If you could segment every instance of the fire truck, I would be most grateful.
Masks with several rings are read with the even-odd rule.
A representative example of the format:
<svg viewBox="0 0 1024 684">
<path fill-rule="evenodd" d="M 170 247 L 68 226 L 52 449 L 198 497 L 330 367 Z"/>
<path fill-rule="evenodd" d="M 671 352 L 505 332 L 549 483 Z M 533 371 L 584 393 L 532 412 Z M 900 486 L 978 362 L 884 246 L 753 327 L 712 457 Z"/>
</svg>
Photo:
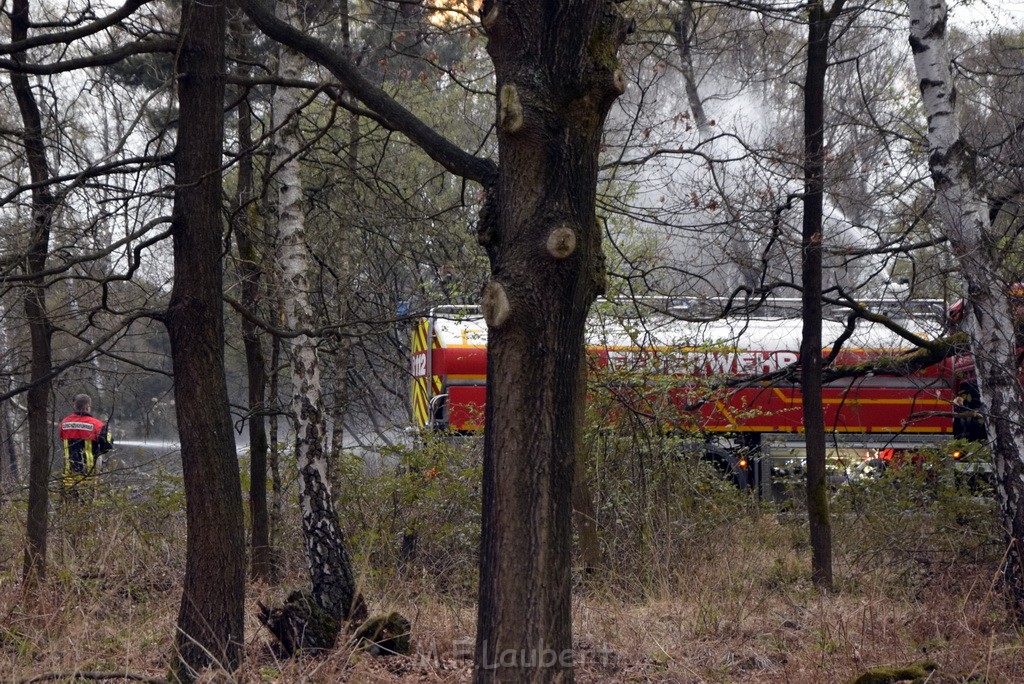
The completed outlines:
<svg viewBox="0 0 1024 684">
<path fill-rule="evenodd" d="M 701 444 L 700 455 L 740 485 L 773 497 L 778 480 L 801 473 L 804 459 L 802 393 L 790 370 L 798 362 L 802 329 L 798 299 L 771 299 L 736 308 L 727 317 L 707 317 L 701 308 L 722 303 L 696 300 L 645 308 L 598 302 L 588 322 L 587 337 L 591 401 L 610 401 L 607 420 L 631 414 L 655 417 L 664 429 L 690 435 Z M 836 341 L 844 340 L 829 367 L 854 371 L 824 385 L 823 398 L 832 470 L 838 478 L 867 462 L 881 462 L 954 439 L 954 400 L 963 388 L 964 359 L 955 357 L 910 374 L 885 371 L 887 361 L 913 351 L 911 343 L 884 325 L 860 320 L 848 334 L 843 311 L 836 310 L 823 324 L 823 356 L 829 356 Z M 417 321 L 412 334 L 412 412 L 418 428 L 465 434 L 483 430 L 486 395 L 487 326 L 477 306 L 442 306 Z M 942 301 L 863 302 L 905 330 L 932 339 L 946 332 L 949 321 Z"/>
</svg>

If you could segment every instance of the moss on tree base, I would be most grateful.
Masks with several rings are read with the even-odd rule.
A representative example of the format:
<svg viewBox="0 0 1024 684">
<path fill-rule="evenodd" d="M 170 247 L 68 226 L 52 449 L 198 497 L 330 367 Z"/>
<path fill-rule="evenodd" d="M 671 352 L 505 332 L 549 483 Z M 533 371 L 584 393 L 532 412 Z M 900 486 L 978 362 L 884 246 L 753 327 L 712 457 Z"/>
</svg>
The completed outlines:
<svg viewBox="0 0 1024 684">
<path fill-rule="evenodd" d="M 342 624 L 317 604 L 309 590 L 296 590 L 288 596 L 283 606 L 271 608 L 259 602 L 259 620 L 278 640 L 283 655 L 290 658 L 301 652 L 313 652 L 329 650 L 335 646 Z M 411 622 L 396 611 L 369 619 L 357 629 L 351 642 L 355 647 L 375 655 L 411 654 Z"/>
<path fill-rule="evenodd" d="M 276 608 L 270 608 L 259 602 L 259 621 L 270 630 L 278 640 L 284 654 L 289 658 L 301 651 L 318 651 L 327 650 L 333 647 L 341 630 L 341 623 L 317 604 L 309 590 L 296 590 L 288 596 L 283 606 Z"/>
<path fill-rule="evenodd" d="M 930 661 L 923 661 L 904 667 L 885 667 L 875 668 L 864 673 L 855 680 L 853 684 L 893 684 L 906 681 L 919 682 L 925 681 L 933 670 L 938 669 L 938 665 Z"/>
<path fill-rule="evenodd" d="M 411 624 L 408 619 L 396 612 L 375 617 L 368 620 L 356 631 L 353 640 L 357 647 L 374 655 L 407 655 L 411 653 Z"/>
</svg>

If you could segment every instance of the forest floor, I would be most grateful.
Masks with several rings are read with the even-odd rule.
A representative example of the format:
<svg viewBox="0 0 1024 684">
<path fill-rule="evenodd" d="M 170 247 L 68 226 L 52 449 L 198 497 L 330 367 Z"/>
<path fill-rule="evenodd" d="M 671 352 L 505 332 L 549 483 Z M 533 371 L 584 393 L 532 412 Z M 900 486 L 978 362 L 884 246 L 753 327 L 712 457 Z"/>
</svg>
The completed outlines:
<svg viewBox="0 0 1024 684">
<path fill-rule="evenodd" d="M 836 592 L 824 596 L 810 585 L 806 527 L 799 518 L 761 508 L 692 530 L 688 549 L 647 547 L 648 557 L 614 564 L 597 576 L 578 582 L 573 601 L 576 682 L 850 682 L 869 669 L 931 661 L 938 666 L 927 682 L 1024 682 L 1024 630 L 1012 625 L 997 587 L 1001 550 L 992 540 L 972 538 L 973 523 L 956 527 L 970 516 L 960 510 L 950 518 L 910 506 L 881 517 L 836 517 Z M 51 533 L 48 578 L 40 590 L 26 594 L 20 583 L 23 501 L 0 504 L 6 524 L 0 525 L 0 683 L 49 681 L 129 675 L 132 681 L 158 680 L 164 675 L 180 598 L 185 530 L 179 501 L 171 497 L 144 511 L 119 500 L 69 510 L 56 506 Z M 373 554 L 357 555 L 360 566 L 379 568 L 375 574 L 364 574 L 364 592 L 373 612 L 399 611 L 411 621 L 413 652 L 410 656 L 375 657 L 342 643 L 327 654 L 285 661 L 275 654 L 271 635 L 258 624 L 256 602 L 279 604 L 290 589 L 304 585 L 301 555 L 294 548 L 281 585 L 252 584 L 247 591 L 245 664 L 234 675 L 209 675 L 207 682 L 462 682 L 470 680 L 475 613 L 471 572 L 463 585 L 450 581 L 455 568 L 404 574 L 381 572 Z"/>
<path fill-rule="evenodd" d="M 940 666 L 928 682 L 1024 682 L 1024 645 L 1020 632 L 1013 629 L 985 583 L 945 585 L 945 573 L 916 597 L 896 598 L 888 592 L 843 591 L 824 598 L 807 588 L 758 595 L 754 592 L 711 598 L 698 589 L 675 596 L 625 601 L 597 596 L 574 599 L 576 682 L 850 682 L 869 668 L 928 660 Z M 103 578 L 78 579 L 91 585 L 60 596 L 53 590 L 31 609 L 8 581 L 0 591 L 2 609 L 0 682 L 42 681 L 40 676 L 89 672 L 107 677 L 120 671 L 157 680 L 163 675 L 172 637 L 179 590 L 170 584 L 149 586 L 143 598 L 128 587 L 107 585 Z M 207 681 L 268 682 L 465 682 L 470 680 L 474 607 L 393 587 L 385 606 L 400 610 L 413 621 L 413 655 L 375 657 L 342 645 L 323 656 L 286 661 L 276 656 L 268 633 L 256 622 L 256 597 L 272 601 L 281 592 L 262 586 L 252 588 L 247 614 L 247 660 L 234 677 L 209 677 Z"/>
</svg>

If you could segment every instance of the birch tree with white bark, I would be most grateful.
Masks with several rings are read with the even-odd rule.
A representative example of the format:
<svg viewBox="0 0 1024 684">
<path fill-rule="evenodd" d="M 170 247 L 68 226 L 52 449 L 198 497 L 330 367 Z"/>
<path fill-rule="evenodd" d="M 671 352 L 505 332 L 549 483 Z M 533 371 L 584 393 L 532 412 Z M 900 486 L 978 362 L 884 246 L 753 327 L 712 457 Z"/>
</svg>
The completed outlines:
<svg viewBox="0 0 1024 684">
<path fill-rule="evenodd" d="M 978 172 L 977 156 L 965 137 L 958 119 L 957 92 L 951 71 L 947 40 L 947 9 L 945 0 L 910 0 L 910 42 L 928 124 L 929 165 L 936 196 L 935 209 L 956 258 L 966 294 L 967 327 L 993 455 L 995 482 L 1008 544 L 1004 577 L 1017 620 L 1024 618 L 1024 555 L 1021 544 L 1024 539 L 1024 393 L 1018 378 L 1017 342 L 1006 283 L 997 275 L 1003 270 L 999 248 L 1000 237 L 994 229 L 984 180 Z"/>
<path fill-rule="evenodd" d="M 320 607 L 339 620 L 358 620 L 366 613 L 356 588 L 351 563 L 332 498 L 325 445 L 327 433 L 321 375 L 316 339 L 304 333 L 291 340 L 290 348 L 299 491 L 304 539 L 314 599 Z M 299 126 L 300 94 L 295 88 L 278 87 L 273 100 L 273 128 L 277 133 L 274 157 L 278 228 L 278 257 L 286 322 L 291 330 L 308 331 L 317 328 L 316 316 L 310 297 L 308 248 L 306 244 L 300 160 L 303 143 Z M 303 73 L 306 58 L 283 45 L 279 52 L 278 76 L 284 81 L 298 81 Z M 294 6 L 280 1 L 276 9 L 279 20 L 297 23 Z"/>
</svg>

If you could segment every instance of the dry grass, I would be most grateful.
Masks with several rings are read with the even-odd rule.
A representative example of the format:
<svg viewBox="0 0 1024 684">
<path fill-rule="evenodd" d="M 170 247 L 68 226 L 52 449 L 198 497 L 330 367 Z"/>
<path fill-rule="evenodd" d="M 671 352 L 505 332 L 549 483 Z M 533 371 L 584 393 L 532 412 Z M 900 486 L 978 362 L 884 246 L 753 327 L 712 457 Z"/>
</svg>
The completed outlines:
<svg viewBox="0 0 1024 684">
<path fill-rule="evenodd" d="M 656 545 L 634 564 L 643 569 L 641 579 L 622 572 L 579 584 L 573 602 L 578 682 L 849 682 L 870 667 L 933 660 L 940 666 L 929 682 L 1024 682 L 1023 633 L 1011 626 L 996 589 L 999 549 L 973 555 L 961 549 L 940 548 L 911 512 L 900 520 L 855 518 L 837 522 L 837 594 L 822 596 L 807 582 L 809 559 L 799 516 L 781 519 L 771 511 L 752 509 L 708 531 L 706 524 L 682 533 L 671 553 Z M 10 502 L 2 507 L 6 522 L 0 533 L 0 682 L 21 681 L 46 673 L 127 672 L 155 678 L 163 675 L 178 606 L 184 537 L 180 503 L 171 494 L 148 502 L 100 500 L 78 510 L 61 507 L 55 513 L 50 549 L 50 576 L 41 591 L 27 595 L 19 585 L 22 502 Z M 443 593 L 427 575 L 412 580 L 378 572 L 366 578 L 366 594 L 376 611 L 398 610 L 412 620 L 415 654 L 411 657 L 374 658 L 342 646 L 321 657 L 282 662 L 256 621 L 255 601 L 278 602 L 287 590 L 260 585 L 250 587 L 246 616 L 247 661 L 233 677 L 209 681 L 266 682 L 468 682 L 471 661 L 459 655 L 474 633 L 473 595 Z M 287 588 L 304 583 L 297 549 L 290 549 Z"/>
</svg>

